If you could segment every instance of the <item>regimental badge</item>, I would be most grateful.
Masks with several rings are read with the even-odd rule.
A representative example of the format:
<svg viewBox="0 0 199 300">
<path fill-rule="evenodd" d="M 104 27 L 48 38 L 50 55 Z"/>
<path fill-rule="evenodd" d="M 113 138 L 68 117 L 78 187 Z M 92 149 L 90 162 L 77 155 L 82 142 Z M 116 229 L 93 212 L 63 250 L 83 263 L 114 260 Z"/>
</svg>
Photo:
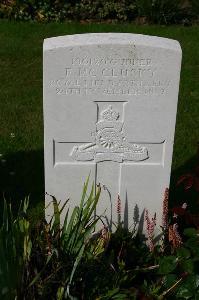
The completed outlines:
<svg viewBox="0 0 199 300">
<path fill-rule="evenodd" d="M 131 143 L 127 141 L 123 131 L 123 125 L 124 123 L 119 120 L 119 112 L 113 110 L 111 105 L 107 109 L 101 112 L 101 118 L 96 124 L 96 130 L 94 136 L 94 142 L 85 144 L 78 146 L 74 146 L 71 153 L 72 158 L 77 161 L 90 161 L 94 160 L 95 162 L 108 161 L 114 161 L 118 162 L 129 161 L 141 161 L 145 160 L 149 158 L 147 148 L 137 144 Z"/>
</svg>

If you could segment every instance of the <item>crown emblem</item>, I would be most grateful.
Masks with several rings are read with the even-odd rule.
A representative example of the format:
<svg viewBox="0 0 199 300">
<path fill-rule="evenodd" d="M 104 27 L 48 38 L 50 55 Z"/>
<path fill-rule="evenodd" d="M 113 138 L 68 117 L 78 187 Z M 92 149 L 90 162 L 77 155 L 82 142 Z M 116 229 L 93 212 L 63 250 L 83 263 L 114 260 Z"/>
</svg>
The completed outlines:
<svg viewBox="0 0 199 300">
<path fill-rule="evenodd" d="M 101 117 L 102 115 L 103 120 L 108 121 L 116 121 L 119 117 L 119 113 L 113 110 L 111 104 L 107 109 L 101 112 Z"/>
</svg>

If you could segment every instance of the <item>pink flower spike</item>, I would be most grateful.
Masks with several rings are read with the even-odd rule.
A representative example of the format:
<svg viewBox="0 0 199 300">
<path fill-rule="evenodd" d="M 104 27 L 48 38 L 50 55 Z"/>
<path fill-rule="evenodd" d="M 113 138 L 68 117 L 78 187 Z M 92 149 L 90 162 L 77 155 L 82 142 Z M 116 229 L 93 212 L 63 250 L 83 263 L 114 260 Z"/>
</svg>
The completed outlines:
<svg viewBox="0 0 199 300">
<path fill-rule="evenodd" d="M 169 190 L 170 189 L 166 188 L 164 193 L 163 206 L 162 221 L 162 226 L 164 229 L 165 231 L 168 227 L 168 206 L 169 194 Z"/>
<path fill-rule="evenodd" d="M 154 231 L 156 224 L 156 214 L 154 214 L 154 216 L 150 221 L 149 213 L 147 209 L 145 210 L 145 214 L 146 228 L 148 241 L 147 242 L 150 252 L 152 252 L 154 249 L 154 243 L 153 241 Z"/>
</svg>

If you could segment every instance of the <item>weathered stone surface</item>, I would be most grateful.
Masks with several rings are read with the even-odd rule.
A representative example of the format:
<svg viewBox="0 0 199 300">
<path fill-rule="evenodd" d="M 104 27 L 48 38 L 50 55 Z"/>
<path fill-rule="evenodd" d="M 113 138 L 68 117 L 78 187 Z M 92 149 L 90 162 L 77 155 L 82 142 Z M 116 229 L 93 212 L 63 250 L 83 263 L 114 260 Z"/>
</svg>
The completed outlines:
<svg viewBox="0 0 199 300">
<path fill-rule="evenodd" d="M 63 201 L 70 197 L 70 207 L 79 203 L 83 183 L 90 172 L 92 180 L 105 186 L 98 207 L 97 214 L 105 214 L 109 220 L 117 221 L 117 196 L 119 193 L 122 203 L 122 217 L 129 228 L 133 223 L 134 206 L 137 204 L 141 213 L 145 208 L 149 210 L 150 216 L 157 212 L 157 223 L 161 224 L 162 206 L 162 201 L 165 188 L 169 186 L 179 83 L 181 59 L 181 48 L 177 41 L 162 38 L 141 35 L 114 33 L 100 33 L 65 36 L 52 38 L 44 40 L 44 116 L 45 138 L 45 184 L 46 192 Z M 108 194 L 107 189 L 111 194 L 111 202 Z M 46 202 L 51 201 L 47 195 Z"/>
</svg>

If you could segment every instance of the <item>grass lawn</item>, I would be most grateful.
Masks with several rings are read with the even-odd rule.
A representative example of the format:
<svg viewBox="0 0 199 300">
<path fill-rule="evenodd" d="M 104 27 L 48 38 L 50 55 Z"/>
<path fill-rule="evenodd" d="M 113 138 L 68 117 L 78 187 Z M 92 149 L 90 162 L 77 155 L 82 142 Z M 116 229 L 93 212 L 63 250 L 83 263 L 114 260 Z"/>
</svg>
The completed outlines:
<svg viewBox="0 0 199 300">
<path fill-rule="evenodd" d="M 173 174 L 174 178 L 185 170 L 190 168 L 194 161 L 199 139 L 199 59 L 198 51 L 199 47 L 199 27 L 186 27 L 174 26 L 170 27 L 160 26 L 137 26 L 129 24 L 81 24 L 77 23 L 61 24 L 52 24 L 18 23 L 0 20 L 0 82 L 1 96 L 0 109 L 0 189 L 5 192 L 6 197 L 10 198 L 16 201 L 25 195 L 30 195 L 35 205 L 43 200 L 44 187 L 43 168 L 43 130 L 42 107 L 42 44 L 44 38 L 61 35 L 92 32 L 123 32 L 138 33 L 161 36 L 178 40 L 182 46 L 183 57 L 179 101 L 176 130 L 173 163 Z"/>
</svg>

